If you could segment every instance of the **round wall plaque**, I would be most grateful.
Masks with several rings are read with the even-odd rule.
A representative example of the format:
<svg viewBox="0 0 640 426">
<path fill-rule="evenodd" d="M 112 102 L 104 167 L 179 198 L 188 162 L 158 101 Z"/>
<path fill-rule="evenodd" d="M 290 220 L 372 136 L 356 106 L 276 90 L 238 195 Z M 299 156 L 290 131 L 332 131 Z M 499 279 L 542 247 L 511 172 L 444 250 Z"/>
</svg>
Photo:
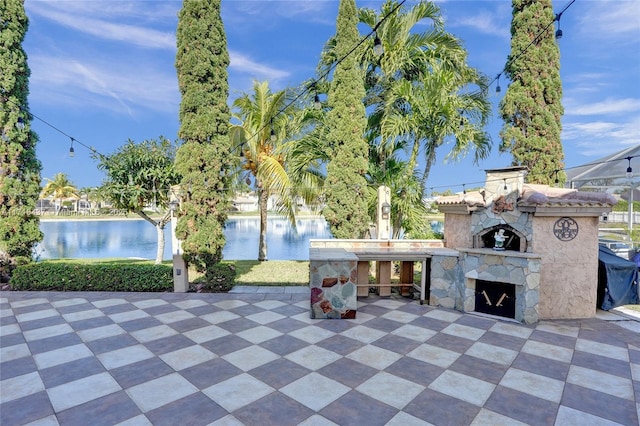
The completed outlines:
<svg viewBox="0 0 640 426">
<path fill-rule="evenodd" d="M 578 235 L 579 229 L 577 222 L 573 219 L 569 217 L 562 217 L 555 222 L 553 229 L 554 234 L 559 240 L 564 241 L 569 241 L 573 239 Z"/>
</svg>

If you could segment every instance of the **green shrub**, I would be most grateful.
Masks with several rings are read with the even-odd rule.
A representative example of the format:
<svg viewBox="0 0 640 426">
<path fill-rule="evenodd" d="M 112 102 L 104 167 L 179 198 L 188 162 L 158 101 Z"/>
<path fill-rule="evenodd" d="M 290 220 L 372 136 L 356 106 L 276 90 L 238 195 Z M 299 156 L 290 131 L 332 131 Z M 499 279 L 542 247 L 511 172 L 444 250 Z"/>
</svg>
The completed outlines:
<svg viewBox="0 0 640 426">
<path fill-rule="evenodd" d="M 18 291 L 114 291 L 137 292 L 160 292 L 173 291 L 173 274 L 171 265 L 102 263 L 84 264 L 61 262 L 39 262 L 19 266 L 14 270 L 9 283 L 12 289 Z"/>
<path fill-rule="evenodd" d="M 234 264 L 224 263 L 217 263 L 207 270 L 205 274 L 198 278 L 194 283 L 191 290 L 198 292 L 227 292 L 232 289 L 235 283 L 236 270 Z"/>
</svg>

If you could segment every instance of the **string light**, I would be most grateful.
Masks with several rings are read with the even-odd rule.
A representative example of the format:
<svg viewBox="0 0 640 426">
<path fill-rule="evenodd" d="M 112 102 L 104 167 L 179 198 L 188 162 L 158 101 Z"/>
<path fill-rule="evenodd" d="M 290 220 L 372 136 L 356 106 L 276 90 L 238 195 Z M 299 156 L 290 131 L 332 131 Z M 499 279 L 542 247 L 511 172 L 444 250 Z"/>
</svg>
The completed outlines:
<svg viewBox="0 0 640 426">
<path fill-rule="evenodd" d="M 25 126 L 25 123 L 22 117 L 18 117 L 17 124 L 16 122 L 16 126 L 20 131 L 24 130 Z"/>
<path fill-rule="evenodd" d="M 71 142 L 69 150 L 69 155 L 70 157 L 74 157 L 75 155 L 75 151 L 73 145 L 74 139 L 72 136 L 70 139 Z"/>
<path fill-rule="evenodd" d="M 500 93 L 501 92 L 501 88 L 499 83 L 499 79 L 501 75 L 501 73 L 499 73 L 496 77 L 497 84 L 496 87 L 496 93 Z"/>
<path fill-rule="evenodd" d="M 523 55 L 531 46 L 535 44 L 540 40 L 542 36 L 549 28 L 552 25 L 557 21 L 559 22 L 561 15 L 577 0 L 571 0 L 559 13 L 555 15 L 553 20 L 542 29 L 532 40 L 529 44 L 516 55 L 508 59 L 503 69 L 489 84 L 489 86 L 498 80 L 502 73 L 506 71 L 510 63 L 512 63 Z M 556 39 L 562 37 L 562 32 L 560 29 L 558 38 L 558 32 L 555 33 Z M 499 85 L 496 88 L 496 93 L 500 92 Z"/>
<path fill-rule="evenodd" d="M 634 157 L 629 156 L 624 158 L 628 160 L 628 167 L 626 170 L 626 176 L 628 179 L 632 179 L 633 177 L 633 171 L 631 165 L 631 159 Z"/>
<path fill-rule="evenodd" d="M 560 28 L 560 19 L 562 15 L 562 11 L 561 13 L 557 14 L 555 18 L 555 22 L 556 20 L 558 24 L 558 28 L 555 33 L 555 38 L 557 39 L 561 39 L 563 34 L 562 30 Z"/>
<path fill-rule="evenodd" d="M 373 52 L 376 57 L 380 57 L 384 52 L 384 47 L 383 49 L 382 43 L 380 39 L 376 34 L 374 41 Z"/>
</svg>

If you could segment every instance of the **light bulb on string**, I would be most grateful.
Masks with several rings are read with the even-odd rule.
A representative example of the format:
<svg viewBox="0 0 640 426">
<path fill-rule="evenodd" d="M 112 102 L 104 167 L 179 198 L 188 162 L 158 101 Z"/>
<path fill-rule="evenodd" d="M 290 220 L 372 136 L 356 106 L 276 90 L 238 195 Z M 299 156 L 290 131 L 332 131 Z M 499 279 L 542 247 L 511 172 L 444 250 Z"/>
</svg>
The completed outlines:
<svg viewBox="0 0 640 426">
<path fill-rule="evenodd" d="M 69 139 L 71 140 L 71 144 L 69 150 L 69 155 L 70 157 L 74 157 L 75 153 L 74 147 L 73 146 L 74 138 L 72 137 Z"/>
<path fill-rule="evenodd" d="M 382 43 L 380 39 L 376 34 L 374 41 L 373 52 L 376 57 L 380 57 L 384 52 L 384 47 L 383 49 Z"/>
<path fill-rule="evenodd" d="M 626 157 L 626 158 L 628 161 L 628 167 L 626 170 L 626 178 L 628 179 L 632 179 L 633 177 L 633 172 L 630 161 L 634 157 Z"/>
</svg>

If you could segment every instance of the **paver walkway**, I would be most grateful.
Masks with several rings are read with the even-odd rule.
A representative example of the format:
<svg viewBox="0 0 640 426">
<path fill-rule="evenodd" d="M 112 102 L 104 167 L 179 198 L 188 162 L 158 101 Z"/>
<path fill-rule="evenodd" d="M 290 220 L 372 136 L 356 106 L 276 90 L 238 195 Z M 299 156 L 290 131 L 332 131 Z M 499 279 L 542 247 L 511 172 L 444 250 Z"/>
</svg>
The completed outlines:
<svg viewBox="0 0 640 426">
<path fill-rule="evenodd" d="M 217 294 L 0 292 L 0 423 L 4 425 L 232 425 L 471 425 L 638 425 L 640 408 L 640 335 L 625 317 L 564 321 L 546 321 L 530 326 L 423 305 L 405 298 L 361 298 L 356 320 L 310 320 L 307 289 L 274 289 L 251 289 L 252 293 Z"/>
</svg>

